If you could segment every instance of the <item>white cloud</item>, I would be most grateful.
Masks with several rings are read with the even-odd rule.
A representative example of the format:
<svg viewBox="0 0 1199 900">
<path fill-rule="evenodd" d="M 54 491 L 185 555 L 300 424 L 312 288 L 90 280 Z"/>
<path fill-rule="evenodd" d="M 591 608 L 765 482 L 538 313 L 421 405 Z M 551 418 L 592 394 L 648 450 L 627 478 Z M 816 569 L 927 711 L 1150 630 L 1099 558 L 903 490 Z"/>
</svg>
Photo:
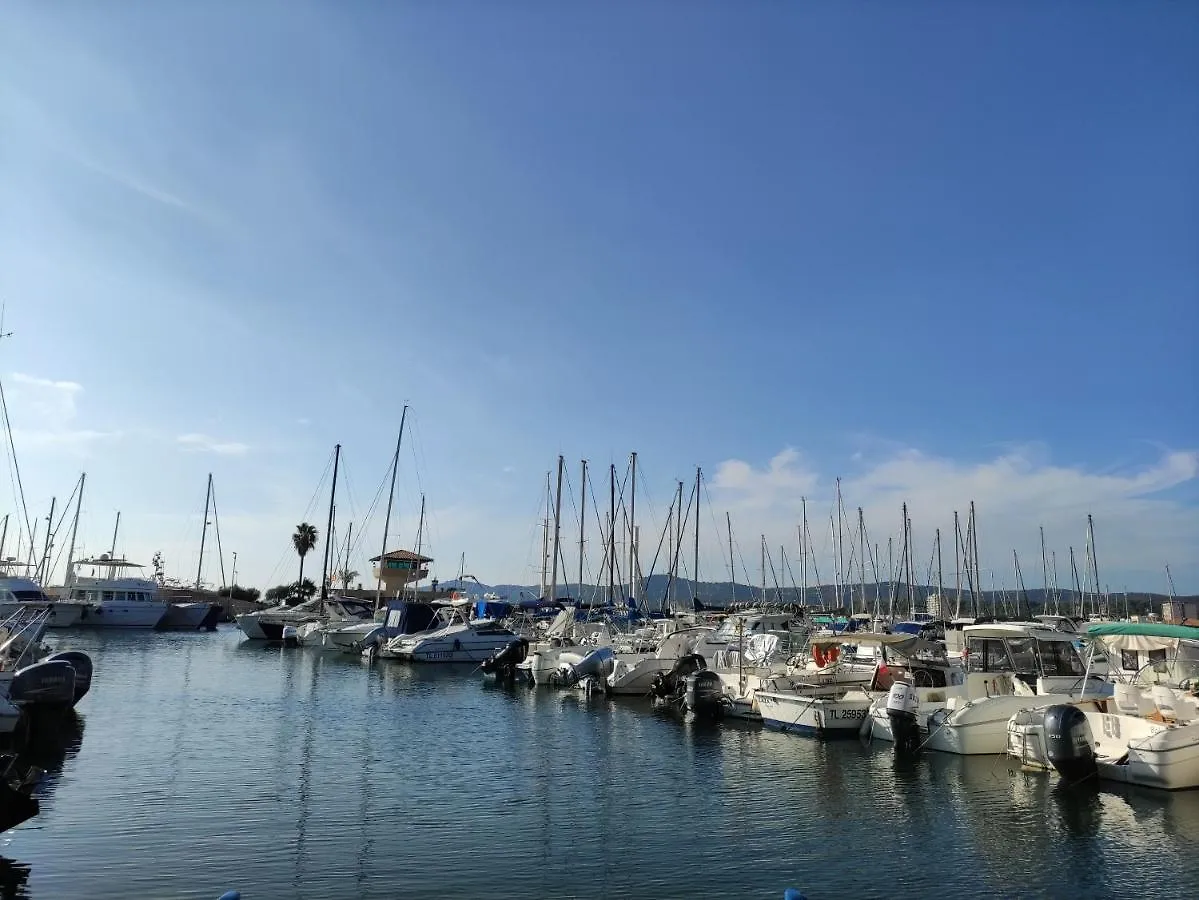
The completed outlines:
<svg viewBox="0 0 1199 900">
<path fill-rule="evenodd" d="M 73 381 L 41 377 L 17 372 L 10 376 L 10 390 L 6 393 L 13 429 L 13 437 L 18 449 L 33 449 L 62 452 L 71 455 L 86 455 L 97 442 L 117 440 L 122 436 L 121 430 L 101 430 L 77 426 L 76 421 L 78 414 L 78 400 L 83 391 L 82 385 Z"/>
<path fill-rule="evenodd" d="M 885 565 L 887 536 L 900 534 L 900 507 L 906 501 L 914 532 L 916 569 L 927 571 L 936 527 L 942 529 L 944 565 L 952 572 L 954 510 L 961 512 L 963 524 L 971 500 L 976 504 L 983 570 L 993 569 L 997 583 L 1012 583 L 1012 549 L 1020 553 L 1026 586 L 1038 586 L 1041 579 L 1039 527 L 1044 526 L 1048 547 L 1058 553 L 1059 580 L 1068 581 L 1068 547 L 1074 547 L 1081 567 L 1088 513 L 1094 515 L 1101 582 L 1137 590 L 1165 590 L 1164 563 L 1170 562 L 1177 578 L 1184 568 L 1190 585 L 1199 580 L 1193 549 L 1199 545 L 1199 509 L 1169 496 L 1169 491 L 1199 478 L 1199 451 L 1169 451 L 1153 462 L 1134 469 L 1101 472 L 1050 463 L 1041 447 L 1016 447 L 981 463 L 956 461 L 909 448 L 867 464 L 857 461 L 841 483 L 852 539 L 857 542 L 856 507 L 862 506 L 870 541 L 881 545 Z M 775 547 L 781 540 L 792 554 L 802 498 L 807 498 L 810 526 L 823 571 L 831 569 L 830 521 L 835 505 L 835 478 L 815 471 L 790 447 L 761 467 L 737 459 L 721 462 L 710 482 L 712 501 L 719 511 L 730 510 L 736 523 L 767 535 Z"/>
<path fill-rule="evenodd" d="M 240 442 L 219 440 L 204 434 L 194 433 L 177 436 L 176 442 L 186 450 L 194 452 L 208 452 L 222 455 L 241 456 L 250 450 L 248 445 Z"/>
</svg>

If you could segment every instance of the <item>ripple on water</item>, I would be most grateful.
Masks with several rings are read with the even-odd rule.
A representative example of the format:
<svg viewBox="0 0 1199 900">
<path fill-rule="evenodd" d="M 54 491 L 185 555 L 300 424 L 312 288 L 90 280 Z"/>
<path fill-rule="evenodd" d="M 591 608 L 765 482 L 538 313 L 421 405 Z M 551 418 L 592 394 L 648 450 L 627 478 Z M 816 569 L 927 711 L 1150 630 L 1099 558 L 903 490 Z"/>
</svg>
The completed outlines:
<svg viewBox="0 0 1199 900">
<path fill-rule="evenodd" d="M 1180 885 L 1199 883 L 1199 861 L 1187 849 L 1199 831 L 1199 796 L 1138 791 L 1064 792 L 1054 779 L 1014 772 L 1004 760 L 927 756 L 911 764 L 897 761 L 887 746 L 825 744 L 736 724 L 708 726 L 654 710 L 645 703 L 485 685 L 470 669 L 419 668 L 247 644 L 235 630 L 212 635 L 77 634 L 66 639 L 96 657 L 96 684 L 80 711 L 81 744 L 43 788 L 43 815 L 7 836 L 0 865 L 0 892 L 36 898 L 215 897 L 231 886 L 253 898 L 500 896 L 507 898 L 597 897 L 777 897 L 788 883 L 805 887 L 810 897 L 1178 897 Z"/>
</svg>

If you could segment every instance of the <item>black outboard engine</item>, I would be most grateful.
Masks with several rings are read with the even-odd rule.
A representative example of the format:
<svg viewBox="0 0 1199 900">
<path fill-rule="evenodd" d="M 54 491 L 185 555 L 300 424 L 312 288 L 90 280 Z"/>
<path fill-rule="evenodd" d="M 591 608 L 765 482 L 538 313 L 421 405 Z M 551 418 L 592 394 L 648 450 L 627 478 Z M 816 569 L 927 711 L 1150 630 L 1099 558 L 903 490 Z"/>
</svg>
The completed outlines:
<svg viewBox="0 0 1199 900">
<path fill-rule="evenodd" d="M 717 718 L 723 715 L 725 702 L 723 685 L 718 674 L 705 668 L 688 675 L 685 682 L 685 704 L 687 709 L 699 717 L 710 718 Z"/>
<path fill-rule="evenodd" d="M 1075 784 L 1097 775 L 1097 767 L 1090 726 L 1083 711 L 1073 705 L 1055 705 L 1046 708 L 1044 720 L 1044 736 L 1047 760 L 1068 784 Z"/>
<path fill-rule="evenodd" d="M 656 675 L 651 683 L 650 694 L 662 700 L 684 703 L 688 677 L 695 673 L 706 669 L 706 662 L 703 656 L 699 654 L 689 654 L 678 659 L 670 671 Z"/>
<path fill-rule="evenodd" d="M 528 654 L 529 642 L 526 638 L 517 638 L 510 642 L 491 657 L 482 663 L 481 668 L 485 674 L 495 676 L 497 680 L 504 682 L 514 681 L 517 665 L 525 660 Z"/>
<path fill-rule="evenodd" d="M 904 681 L 895 681 L 889 690 L 886 706 L 886 713 L 892 730 L 896 753 L 913 754 L 918 752 L 921 746 L 919 721 L 917 715 L 919 708 L 919 697 L 914 685 Z"/>
<path fill-rule="evenodd" d="M 76 650 L 72 650 L 51 654 L 45 661 L 64 661 L 70 664 L 74 671 L 74 698 L 71 705 L 77 704 L 90 690 L 93 674 L 93 664 L 91 659 L 86 653 Z"/>
<path fill-rule="evenodd" d="M 74 705 L 76 694 L 76 674 L 70 662 L 62 659 L 48 659 L 16 671 L 9 688 L 9 699 L 19 706 L 41 708 L 69 708 Z"/>
</svg>

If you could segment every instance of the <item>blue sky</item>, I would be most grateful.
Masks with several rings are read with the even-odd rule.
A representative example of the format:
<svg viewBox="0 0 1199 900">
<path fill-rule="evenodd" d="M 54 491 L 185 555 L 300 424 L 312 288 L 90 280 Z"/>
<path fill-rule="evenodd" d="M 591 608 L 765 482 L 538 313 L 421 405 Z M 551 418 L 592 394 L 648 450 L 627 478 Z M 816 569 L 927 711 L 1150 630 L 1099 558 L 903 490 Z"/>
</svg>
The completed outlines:
<svg viewBox="0 0 1199 900">
<path fill-rule="evenodd" d="M 1036 558 L 1039 523 L 1060 555 L 1082 545 L 1086 512 L 1096 514 L 1102 581 L 1164 591 L 1167 560 L 1180 590 L 1199 591 L 1199 252 L 1199 8 L 1176 3 L 826 4 L 260 3 L 6 3 L 0 24 L 0 295 L 8 306 L 0 362 L 32 516 L 89 471 L 82 528 L 88 549 L 106 549 L 116 509 L 124 511 L 120 549 L 141 559 L 163 549 L 171 575 L 194 575 L 206 473 L 214 472 L 226 554 L 236 549 L 243 579 L 263 586 L 293 576 L 288 533 L 305 514 L 324 530 L 324 510 L 307 508 L 336 441 L 342 442 L 352 491 L 338 517 L 361 521 L 386 470 L 404 402 L 414 409 L 400 474 L 398 542 L 411 544 L 419 493 L 430 503 L 430 552 L 452 576 L 461 552 L 484 581 L 536 581 L 538 505 L 544 476 L 559 452 L 602 468 L 637 449 L 659 525 L 675 479 L 706 468 L 716 519 L 729 509 L 747 558 L 762 535 L 791 547 L 801 495 L 827 523 L 835 476 L 884 542 L 907 499 L 924 560 L 932 530 L 977 500 L 985 566 L 1005 580 L 1012 548 Z M 374 516 L 354 567 L 377 551 L 382 515 Z M 722 564 L 715 534 L 702 566 L 715 579 Z"/>
</svg>

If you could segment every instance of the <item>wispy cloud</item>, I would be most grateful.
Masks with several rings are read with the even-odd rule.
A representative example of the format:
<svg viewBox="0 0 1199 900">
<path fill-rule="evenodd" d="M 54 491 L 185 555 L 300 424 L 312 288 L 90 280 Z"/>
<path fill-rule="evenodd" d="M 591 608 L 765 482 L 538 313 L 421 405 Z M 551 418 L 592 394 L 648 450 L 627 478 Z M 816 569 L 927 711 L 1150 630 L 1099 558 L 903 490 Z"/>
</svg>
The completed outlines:
<svg viewBox="0 0 1199 900">
<path fill-rule="evenodd" d="M 1039 526 L 1044 526 L 1049 547 L 1058 550 L 1063 564 L 1068 547 L 1082 551 L 1087 514 L 1095 514 L 1099 560 L 1113 572 L 1158 580 L 1166 560 L 1190 567 L 1191 548 L 1199 544 L 1199 510 L 1172 497 L 1169 491 L 1199 479 L 1199 451 L 1167 451 L 1153 462 L 1126 470 L 1100 472 L 1050 463 L 1041 447 L 1012 448 L 992 459 L 967 463 L 908 448 L 868 464 L 855 460 L 841 483 L 851 538 L 857 540 L 857 507 L 862 507 L 870 541 L 881 543 L 884 559 L 887 535 L 899 535 L 900 506 L 906 501 L 918 546 L 914 552 L 922 567 L 930 557 L 935 528 L 940 528 L 947 547 L 945 557 L 952 568 L 953 512 L 964 514 L 972 500 L 976 503 L 984 568 L 992 567 L 999 582 L 1010 579 L 1012 549 L 1027 558 L 1025 579 L 1040 583 Z M 818 471 L 790 447 L 760 466 L 734 458 L 718 465 L 710 482 L 713 503 L 756 534 L 765 533 L 772 544 L 793 547 L 802 502 L 806 498 L 816 552 L 831 566 L 830 519 L 835 518 L 835 476 Z"/>
<path fill-rule="evenodd" d="M 18 372 L 10 376 L 11 388 L 7 395 L 13 427 L 13 439 L 19 448 L 63 452 L 72 456 L 86 456 L 97 442 L 119 440 L 124 432 L 118 430 L 102 430 L 77 426 L 78 402 L 83 392 L 82 385 L 74 381 L 42 377 Z"/>
<path fill-rule="evenodd" d="M 238 456 L 246 454 L 250 448 L 247 444 L 234 441 L 224 441 L 199 433 L 189 433 L 177 437 L 175 442 L 185 450 L 192 452 L 207 452 L 221 455 Z"/>
</svg>

